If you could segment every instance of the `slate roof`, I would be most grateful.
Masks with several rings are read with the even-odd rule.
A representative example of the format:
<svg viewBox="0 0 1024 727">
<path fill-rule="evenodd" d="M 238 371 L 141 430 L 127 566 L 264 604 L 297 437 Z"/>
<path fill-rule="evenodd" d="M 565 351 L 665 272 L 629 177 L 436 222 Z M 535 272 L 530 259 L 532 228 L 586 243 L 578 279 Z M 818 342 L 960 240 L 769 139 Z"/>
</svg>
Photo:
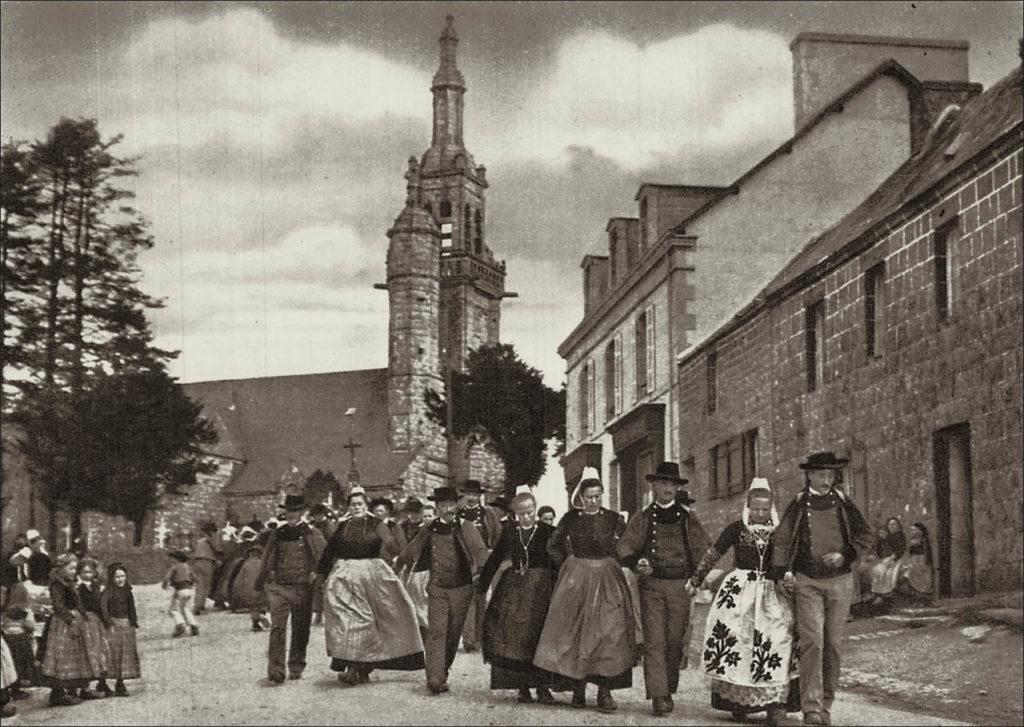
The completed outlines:
<svg viewBox="0 0 1024 727">
<path fill-rule="evenodd" d="M 306 474 L 319 469 L 331 471 L 344 483 L 350 466 L 350 452 L 342 447 L 351 436 L 361 447 L 354 452 L 363 485 L 392 483 L 402 476 L 413 457 L 413 452 L 389 452 L 388 442 L 387 368 L 330 373 L 214 381 L 183 384 L 185 392 L 204 407 L 203 414 L 217 424 L 221 439 L 212 451 L 216 454 L 243 461 L 223 491 L 230 495 L 277 493 L 283 476 L 293 465 Z"/>
<path fill-rule="evenodd" d="M 927 194 L 931 189 L 969 164 L 990 147 L 1012 133 L 1020 134 L 1024 113 L 1024 97 L 1022 93 L 1022 69 L 1018 67 L 986 91 L 967 102 L 959 113 L 951 115 L 929 134 L 921 150 L 905 162 L 865 200 L 835 225 L 813 239 L 732 319 L 679 359 L 686 360 L 761 310 L 815 280 L 857 243 L 865 240 L 877 226 L 905 206 Z"/>
</svg>

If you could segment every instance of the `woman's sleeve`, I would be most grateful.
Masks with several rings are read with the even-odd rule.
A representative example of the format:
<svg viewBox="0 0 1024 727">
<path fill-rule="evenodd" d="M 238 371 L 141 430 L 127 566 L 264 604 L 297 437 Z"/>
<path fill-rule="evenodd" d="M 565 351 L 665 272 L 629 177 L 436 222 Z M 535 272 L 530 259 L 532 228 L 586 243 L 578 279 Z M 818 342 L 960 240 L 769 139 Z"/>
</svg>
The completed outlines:
<svg viewBox="0 0 1024 727">
<path fill-rule="evenodd" d="M 135 600 L 133 592 L 129 590 L 128 594 L 129 596 L 129 621 L 131 626 L 135 628 L 139 626 Z"/>
<path fill-rule="evenodd" d="M 725 528 L 719 536 L 714 545 L 706 549 L 690 581 L 694 587 L 699 587 L 716 564 L 735 543 L 742 525 L 738 522 L 734 522 Z"/>
<path fill-rule="evenodd" d="M 502 561 L 508 557 L 510 547 L 512 529 L 507 528 L 503 530 L 495 547 L 490 553 L 480 572 L 477 586 L 477 590 L 481 592 L 486 592 L 496 572 Z"/>
<path fill-rule="evenodd" d="M 104 589 L 99 598 L 99 604 L 100 618 L 104 625 L 109 627 L 110 623 L 109 610 L 109 595 L 110 591 L 108 589 Z"/>
<path fill-rule="evenodd" d="M 565 545 L 565 541 L 568 536 L 568 529 L 574 512 L 570 510 L 560 520 L 548 543 L 547 548 L 548 555 L 552 560 L 556 569 L 559 568 L 567 556 Z"/>
<path fill-rule="evenodd" d="M 337 559 L 339 552 L 339 536 L 342 529 L 340 527 L 327 543 L 321 555 L 317 568 L 317 573 L 322 576 L 326 577 Z"/>
</svg>

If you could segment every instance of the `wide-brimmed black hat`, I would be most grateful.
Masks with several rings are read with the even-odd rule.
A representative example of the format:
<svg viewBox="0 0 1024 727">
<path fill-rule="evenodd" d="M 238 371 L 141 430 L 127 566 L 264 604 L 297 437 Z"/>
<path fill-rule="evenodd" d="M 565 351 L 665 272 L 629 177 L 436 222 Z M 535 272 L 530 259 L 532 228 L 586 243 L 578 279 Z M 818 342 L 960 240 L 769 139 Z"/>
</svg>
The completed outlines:
<svg viewBox="0 0 1024 727">
<path fill-rule="evenodd" d="M 463 482 L 459 488 L 459 491 L 463 494 L 483 494 L 484 490 L 480 481 L 473 479 L 468 479 Z"/>
<path fill-rule="evenodd" d="M 295 511 L 305 509 L 306 505 L 306 498 L 301 494 L 287 494 L 284 500 L 279 507 L 285 511 Z"/>
<path fill-rule="evenodd" d="M 490 505 L 494 507 L 502 510 L 507 512 L 510 506 L 510 502 L 507 497 L 503 495 L 499 495 Z"/>
<path fill-rule="evenodd" d="M 688 480 L 680 476 L 678 464 L 674 462 L 661 462 L 657 467 L 654 473 L 646 475 L 647 482 L 651 482 L 657 480 L 668 480 L 673 481 L 678 485 L 688 484 Z"/>
<path fill-rule="evenodd" d="M 440 487 L 434 489 L 433 493 L 427 498 L 434 502 L 457 502 L 461 497 L 459 491 L 452 487 Z"/>
<path fill-rule="evenodd" d="M 837 458 L 833 452 L 829 451 L 815 452 L 808 456 L 806 460 L 798 465 L 800 468 L 806 470 L 817 470 L 842 469 L 849 461 L 849 459 Z"/>
</svg>

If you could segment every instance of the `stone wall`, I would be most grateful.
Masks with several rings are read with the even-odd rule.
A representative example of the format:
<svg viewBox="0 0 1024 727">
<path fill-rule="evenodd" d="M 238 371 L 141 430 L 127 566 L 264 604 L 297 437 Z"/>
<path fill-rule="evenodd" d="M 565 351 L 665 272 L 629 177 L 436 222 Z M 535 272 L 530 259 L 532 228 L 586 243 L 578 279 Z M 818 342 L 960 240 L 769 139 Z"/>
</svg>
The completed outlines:
<svg viewBox="0 0 1024 727">
<path fill-rule="evenodd" d="M 717 341 L 719 406 L 714 415 L 707 412 L 707 349 L 696 350 L 680 366 L 680 446 L 683 459 L 694 459 L 692 490 L 699 501 L 697 509 L 711 532 L 739 516 L 743 497 L 712 499 L 709 483 L 709 449 L 724 439 L 758 427 L 757 473 L 770 479 L 780 505 L 794 495 L 804 482 L 797 464 L 810 452 L 828 448 L 851 457 L 844 485 L 873 524 L 898 515 L 906 526 L 919 519 L 937 533 L 933 440 L 939 430 L 962 423 L 970 426 L 975 579 L 978 589 L 1021 587 L 1024 504 L 1022 497 L 1022 280 L 1021 155 L 1018 138 L 976 173 L 949 181 L 934 203 L 892 229 L 872 247 Z M 805 305 L 820 294 L 826 310 L 824 379 L 814 391 L 808 391 L 805 356 Z M 864 271 L 885 261 L 884 323 L 879 333 L 881 355 L 867 356 L 864 326 Z M 957 218 L 958 235 L 951 237 L 952 308 L 947 321 L 940 320 L 936 304 L 934 243 L 937 228 Z"/>
</svg>

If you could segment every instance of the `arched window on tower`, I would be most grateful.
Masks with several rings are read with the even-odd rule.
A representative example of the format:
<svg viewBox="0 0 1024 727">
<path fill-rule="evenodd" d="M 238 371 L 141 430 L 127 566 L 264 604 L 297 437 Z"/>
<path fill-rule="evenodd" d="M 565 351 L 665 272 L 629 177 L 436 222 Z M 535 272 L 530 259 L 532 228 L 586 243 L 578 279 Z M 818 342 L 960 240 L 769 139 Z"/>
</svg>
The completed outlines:
<svg viewBox="0 0 1024 727">
<path fill-rule="evenodd" d="M 474 247 L 476 255 L 482 255 L 483 244 L 482 243 L 482 230 L 483 226 L 482 213 L 480 209 L 476 209 L 474 217 Z"/>
<path fill-rule="evenodd" d="M 450 249 L 452 245 L 452 224 L 451 219 L 452 209 L 451 202 L 447 200 L 441 200 L 440 205 L 440 218 L 442 237 L 441 241 L 442 249 Z"/>
<path fill-rule="evenodd" d="M 471 211 L 470 207 L 467 203 L 464 207 L 463 226 L 463 231 L 462 235 L 463 243 L 463 249 L 468 249 L 471 239 Z"/>
</svg>

